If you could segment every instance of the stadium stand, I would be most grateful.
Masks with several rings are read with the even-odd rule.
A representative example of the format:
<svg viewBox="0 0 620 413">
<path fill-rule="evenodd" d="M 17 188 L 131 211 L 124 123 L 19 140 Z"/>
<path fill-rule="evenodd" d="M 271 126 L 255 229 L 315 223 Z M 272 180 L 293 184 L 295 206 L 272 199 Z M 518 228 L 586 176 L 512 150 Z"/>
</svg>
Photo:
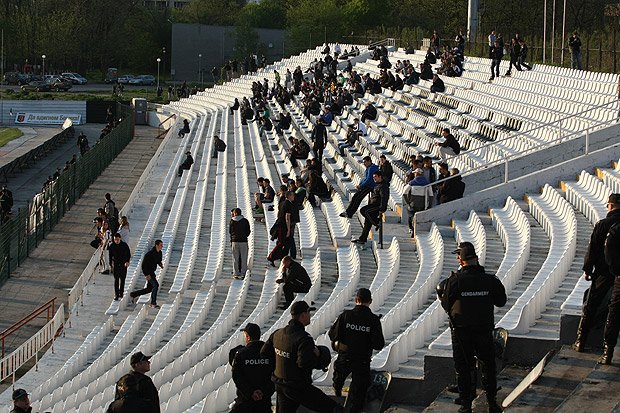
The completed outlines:
<svg viewBox="0 0 620 413">
<path fill-rule="evenodd" d="M 605 197 L 620 187 L 620 167 L 581 172 L 576 181 L 548 182 L 538 195 L 534 186 L 527 195 L 518 193 L 495 198 L 495 202 L 457 211 L 452 218 L 452 226 L 432 223 L 429 230 L 417 230 L 413 241 L 401 220 L 404 180 L 411 156 L 420 154 L 440 157 L 434 141 L 445 126 L 451 129 L 464 151 L 447 161 L 473 180 L 480 169 L 511 156 L 516 157 L 546 150 L 558 138 L 564 141 L 610 127 L 617 117 L 615 75 L 568 70 L 541 65 L 488 84 L 489 59 L 467 57 L 462 78 L 446 78 L 446 94 L 429 93 L 430 82 L 423 81 L 398 92 L 385 91 L 359 99 L 334 120 L 324 155 L 324 177 L 334 189 L 331 200 L 314 209 L 306 202 L 296 236 L 303 263 L 314 284 L 301 298 L 315 302 L 318 309 L 307 329 L 319 344 L 328 344 L 327 329 L 343 309 L 351 307 L 356 288 L 370 286 L 374 299 L 372 310 L 381 313 L 387 346 L 373 357 L 372 366 L 402 379 L 428 382 L 430 392 L 435 378 L 425 376 L 425 361 L 430 355 L 451 362 L 448 320 L 435 295 L 435 285 L 457 267 L 451 252 L 463 239 L 473 243 L 483 264 L 503 281 L 509 295 L 508 305 L 498 311 L 496 320 L 515 337 L 558 343 L 561 315 L 578 313 L 586 284 L 580 278 L 580 264 L 591 226 L 602 216 Z M 293 127 L 281 138 L 272 130 L 261 139 L 256 123 L 242 125 L 239 110 L 230 115 L 228 107 L 234 99 L 250 95 L 251 82 L 274 78 L 273 71 L 307 65 L 321 55 L 319 47 L 161 108 L 162 112 L 190 119 L 192 132 L 179 140 L 171 129 L 167 137 L 172 160 L 165 175 L 158 177 L 150 195 L 156 198 L 138 242 L 127 274 L 126 293 L 141 283 L 140 261 L 157 237 L 164 241 L 164 268 L 159 276 L 161 308 L 157 313 L 147 308 L 147 297 L 141 298 L 134 309 L 127 298 L 109 304 L 106 318 L 93 327 L 60 368 L 39 373 L 48 375 L 30 394 L 36 410 L 58 412 L 103 412 L 113 398 L 115 381 L 129 369 L 129 356 L 135 351 L 153 354 L 151 376 L 159 389 L 162 412 L 224 412 L 236 395 L 228 360 L 228 350 L 241 343 L 239 327 L 251 321 L 263 327 L 263 339 L 287 322 L 288 313 L 278 308 L 281 293 L 275 282 L 279 269 L 264 266 L 267 253 L 273 246 L 268 233 L 277 215 L 265 209 L 265 225 L 253 220 L 252 185 L 260 175 L 278 184 L 281 173 L 295 174 L 296 168 L 286 157 L 289 135 L 309 141 L 312 120 L 304 116 L 299 102 L 294 100 L 285 108 L 293 117 Z M 351 233 L 363 219 L 357 215 L 350 221 L 339 216 L 362 174 L 361 157 L 369 154 L 375 162 L 384 153 L 395 167 L 384 231 L 391 241 L 381 250 L 375 233 L 370 250 L 350 244 Z M 238 205 L 251 223 L 249 273 L 243 280 L 232 280 L 226 230 L 228 211 Z M 344 140 L 344 129 L 369 101 L 375 103 L 380 115 L 369 124 L 369 133 L 341 156 L 337 145 Z M 365 46 L 353 69 L 377 75 L 376 62 L 369 60 Z M 179 179 L 175 173 L 187 149 L 195 155 L 196 163 Z M 424 53 L 407 54 L 393 49 L 389 60 L 407 59 L 417 64 L 423 60 Z M 227 151 L 212 159 L 214 133 L 228 144 Z M 331 387 L 331 370 L 316 373 L 315 381 L 326 387 Z M 272 111 L 281 110 L 272 102 Z"/>
</svg>

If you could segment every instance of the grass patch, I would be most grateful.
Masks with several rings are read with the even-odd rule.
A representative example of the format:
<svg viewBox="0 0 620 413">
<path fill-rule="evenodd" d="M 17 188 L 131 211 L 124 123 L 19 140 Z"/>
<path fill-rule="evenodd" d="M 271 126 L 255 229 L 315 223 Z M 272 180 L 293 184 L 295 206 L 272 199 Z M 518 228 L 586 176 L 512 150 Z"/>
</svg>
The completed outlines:
<svg viewBox="0 0 620 413">
<path fill-rule="evenodd" d="M 22 136 L 23 134 L 21 130 L 17 128 L 0 128 L 0 147 L 4 146 L 9 142 L 13 140 Z"/>
</svg>

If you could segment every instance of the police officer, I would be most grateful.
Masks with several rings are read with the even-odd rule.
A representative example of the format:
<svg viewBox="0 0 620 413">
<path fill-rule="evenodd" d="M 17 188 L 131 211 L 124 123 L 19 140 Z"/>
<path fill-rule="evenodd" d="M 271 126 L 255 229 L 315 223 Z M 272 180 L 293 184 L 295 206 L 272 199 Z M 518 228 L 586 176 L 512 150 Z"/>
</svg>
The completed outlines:
<svg viewBox="0 0 620 413">
<path fill-rule="evenodd" d="M 448 278 L 442 291 L 438 291 L 442 306 L 449 316 L 451 326 L 453 355 L 461 404 L 460 413 L 471 413 L 471 404 L 475 396 L 476 357 L 482 367 L 483 381 L 490 413 L 502 411 L 496 401 L 497 384 L 493 336 L 494 320 L 494 306 L 503 307 L 507 300 L 504 286 L 498 278 L 485 272 L 484 268 L 479 265 L 474 246 L 469 242 L 461 242 L 455 252 L 461 268 Z"/>
<path fill-rule="evenodd" d="M 317 388 L 312 385 L 312 370 L 319 367 L 321 354 L 312 337 L 305 330 L 305 326 L 310 325 L 311 312 L 317 309 L 309 306 L 305 301 L 297 301 L 290 306 L 291 319 L 286 327 L 276 330 L 269 338 L 261 350 L 261 356 L 266 356 L 275 361 L 275 369 L 272 378 L 275 384 L 277 396 L 276 413 L 294 413 L 300 405 L 321 413 L 327 413 L 342 412 L 342 407 Z"/>
<path fill-rule="evenodd" d="M 595 317 L 598 308 L 602 303 L 608 292 L 614 283 L 614 278 L 610 273 L 604 254 L 604 246 L 606 238 L 610 228 L 615 224 L 620 222 L 620 194 L 610 194 L 607 204 L 608 211 L 607 216 L 596 224 L 591 235 L 590 241 L 587 252 L 584 258 L 583 270 L 585 279 L 593 283 L 586 292 L 580 321 L 575 342 L 573 345 L 573 349 L 578 352 L 583 352 L 589 331 L 593 326 L 595 322 Z"/>
<path fill-rule="evenodd" d="M 333 348 L 339 353 L 334 365 L 333 387 L 336 395 L 340 398 L 343 385 L 347 377 L 352 373 L 352 380 L 349 391 L 350 413 L 362 412 L 367 390 L 370 385 L 370 362 L 373 349 L 380 350 L 384 347 L 385 342 L 379 317 L 371 312 L 369 307 L 372 302 L 371 291 L 366 288 L 360 288 L 356 294 L 355 300 L 356 306 L 351 310 L 345 310 L 338 318 L 329 331 L 329 335 Z"/>
<path fill-rule="evenodd" d="M 237 397 L 230 413 L 271 413 L 271 397 L 274 392 L 274 385 L 271 380 L 274 365 L 268 357 L 261 356 L 260 351 L 264 344 L 260 339 L 261 331 L 259 326 L 249 322 L 242 330 L 246 345 L 235 351 L 231 361 L 232 369 L 232 377 L 237 389 Z"/>
</svg>

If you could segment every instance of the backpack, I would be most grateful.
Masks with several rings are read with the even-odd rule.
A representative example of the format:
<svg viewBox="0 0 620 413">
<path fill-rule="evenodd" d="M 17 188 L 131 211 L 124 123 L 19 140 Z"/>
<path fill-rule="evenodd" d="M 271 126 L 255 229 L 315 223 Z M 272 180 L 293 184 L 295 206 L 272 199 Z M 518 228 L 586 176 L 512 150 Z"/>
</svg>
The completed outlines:
<svg viewBox="0 0 620 413">
<path fill-rule="evenodd" d="M 604 251 L 605 261 L 608 266 L 610 274 L 614 276 L 620 276 L 620 222 L 615 222 L 610 228 L 606 236 L 604 246 Z"/>
</svg>

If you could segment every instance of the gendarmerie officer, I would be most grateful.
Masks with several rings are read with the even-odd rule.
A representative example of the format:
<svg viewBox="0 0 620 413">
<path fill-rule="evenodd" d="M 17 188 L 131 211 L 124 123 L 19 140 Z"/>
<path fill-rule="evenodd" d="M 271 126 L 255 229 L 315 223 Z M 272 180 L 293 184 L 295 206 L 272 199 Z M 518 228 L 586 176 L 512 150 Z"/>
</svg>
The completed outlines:
<svg viewBox="0 0 620 413">
<path fill-rule="evenodd" d="M 347 377 L 352 373 L 352 380 L 349 390 L 348 404 L 351 413 L 362 412 L 367 390 L 370 385 L 370 363 L 373 350 L 380 350 L 384 347 L 385 342 L 379 317 L 371 312 L 369 307 L 372 302 L 371 291 L 366 288 L 360 288 L 356 294 L 355 300 L 356 306 L 351 310 L 345 310 L 338 318 L 329 331 L 329 335 L 332 345 L 338 354 L 334 367 L 333 385 L 336 395 L 340 397 L 343 385 Z"/>
<path fill-rule="evenodd" d="M 494 306 L 503 307 L 507 300 L 504 286 L 498 278 L 485 272 L 484 268 L 479 265 L 474 246 L 469 242 L 461 242 L 455 252 L 461 268 L 446 280 L 441 291 L 441 284 L 438 290 L 442 306 L 449 316 L 451 326 L 453 355 L 461 404 L 460 413 L 471 413 L 471 404 L 475 396 L 475 386 L 476 360 L 481 364 L 484 386 L 489 407 L 489 412 L 502 412 L 496 401 L 497 384 L 493 336 L 494 320 Z"/>
<path fill-rule="evenodd" d="M 316 308 L 310 306 L 304 301 L 297 301 L 290 306 L 291 319 L 286 327 L 279 329 L 272 334 L 262 348 L 261 355 L 269 357 L 275 361 L 275 369 L 272 379 L 275 384 L 277 395 L 276 413 L 295 413 L 300 405 L 321 413 L 327 413 L 342 412 L 342 407 L 316 387 L 312 385 L 311 371 L 316 368 L 323 368 L 329 365 L 329 349 L 323 347 L 327 352 L 327 360 L 322 360 L 326 354 L 316 346 L 312 337 L 305 330 L 305 326 L 310 324 L 311 314 Z"/>
<path fill-rule="evenodd" d="M 598 309 L 610 289 L 614 283 L 614 277 L 610 272 L 604 256 L 604 246 L 606 238 L 610 228 L 616 223 L 620 223 L 620 194 L 611 194 L 608 199 L 607 206 L 608 212 L 605 218 L 596 223 L 592 232 L 587 252 L 584 258 L 583 270 L 585 279 L 593 283 L 586 292 L 580 321 L 575 342 L 573 345 L 573 349 L 579 352 L 584 351 L 588 334 L 595 322 L 595 317 Z"/>
<path fill-rule="evenodd" d="M 259 325 L 248 323 L 243 330 L 246 346 L 231 350 L 231 355 L 232 377 L 237 389 L 237 396 L 231 413 L 271 413 L 271 397 L 274 392 L 274 385 L 271 379 L 274 368 L 272 360 L 260 354 L 264 342 L 260 340 L 261 332 Z"/>
</svg>

